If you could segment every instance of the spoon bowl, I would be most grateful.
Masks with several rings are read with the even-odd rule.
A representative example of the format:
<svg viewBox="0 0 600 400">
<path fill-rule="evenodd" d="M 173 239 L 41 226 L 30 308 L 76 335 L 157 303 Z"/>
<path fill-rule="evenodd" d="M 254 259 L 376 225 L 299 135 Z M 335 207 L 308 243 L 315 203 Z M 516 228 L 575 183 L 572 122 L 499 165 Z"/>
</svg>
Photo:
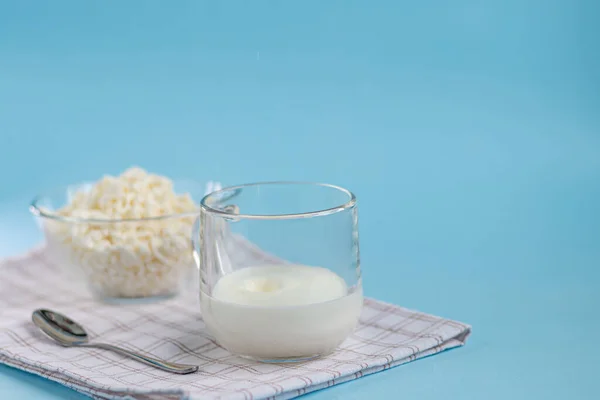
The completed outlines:
<svg viewBox="0 0 600 400">
<path fill-rule="evenodd" d="M 32 314 L 32 321 L 43 333 L 61 345 L 67 347 L 94 347 L 113 351 L 127 357 L 165 371 L 181 374 L 188 374 L 198 371 L 199 366 L 173 363 L 161 360 L 108 344 L 100 343 L 90 343 L 89 338 L 83 327 L 71 319 L 57 312 L 46 309 L 37 309 Z"/>
<path fill-rule="evenodd" d="M 59 313 L 44 309 L 38 309 L 32 313 L 32 320 L 37 327 L 44 333 L 52 339 L 64 346 L 71 346 L 83 344 L 89 342 L 89 338 L 83 327 L 69 318 Z"/>
</svg>

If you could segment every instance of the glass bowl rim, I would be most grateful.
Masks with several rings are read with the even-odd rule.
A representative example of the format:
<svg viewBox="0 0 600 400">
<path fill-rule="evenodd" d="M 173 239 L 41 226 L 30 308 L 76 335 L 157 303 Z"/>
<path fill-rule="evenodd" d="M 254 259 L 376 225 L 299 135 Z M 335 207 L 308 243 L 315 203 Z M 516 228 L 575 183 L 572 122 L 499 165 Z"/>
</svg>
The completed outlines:
<svg viewBox="0 0 600 400">
<path fill-rule="evenodd" d="M 104 224 L 127 223 L 135 223 L 157 221 L 180 218 L 191 217 L 198 217 L 200 212 L 200 205 L 196 210 L 187 212 L 169 214 L 140 218 L 88 218 L 64 216 L 58 214 L 54 212 L 50 212 L 39 206 L 39 202 L 51 196 L 49 193 L 64 189 L 65 192 L 70 186 L 82 186 L 88 184 L 94 184 L 96 181 L 81 181 L 83 182 L 74 183 L 55 187 L 36 195 L 30 203 L 29 210 L 34 216 L 67 223 L 83 223 Z M 207 185 L 205 183 L 191 179 L 173 179 L 172 181 L 176 186 L 178 183 L 200 185 Z"/>
<path fill-rule="evenodd" d="M 344 211 L 355 207 L 357 200 L 353 192 L 340 186 L 324 183 L 305 181 L 265 181 L 263 182 L 257 182 L 225 187 L 219 190 L 214 191 L 204 196 L 200 202 L 200 206 L 201 210 L 208 213 L 215 214 L 225 218 L 236 219 L 273 220 L 309 218 L 329 215 Z M 296 185 L 317 186 L 331 188 L 343 193 L 348 196 L 348 200 L 344 203 L 328 208 L 297 213 L 277 214 L 241 214 L 230 212 L 226 210 L 213 207 L 205 203 L 212 197 L 217 196 L 221 196 L 221 200 L 234 198 L 243 188 L 262 185 Z"/>
</svg>

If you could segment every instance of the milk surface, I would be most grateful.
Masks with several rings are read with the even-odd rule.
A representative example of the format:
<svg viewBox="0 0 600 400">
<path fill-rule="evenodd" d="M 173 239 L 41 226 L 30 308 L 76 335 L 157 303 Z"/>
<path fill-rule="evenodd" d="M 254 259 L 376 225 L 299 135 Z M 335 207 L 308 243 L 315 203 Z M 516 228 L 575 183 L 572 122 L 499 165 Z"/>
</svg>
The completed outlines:
<svg viewBox="0 0 600 400">
<path fill-rule="evenodd" d="M 333 351 L 355 328 L 362 306 L 362 288 L 358 285 L 349 291 L 345 281 L 335 273 L 325 268 L 296 265 L 270 265 L 245 268 L 224 276 L 214 286 L 211 296 L 201 292 L 202 315 L 207 326 L 219 343 L 233 353 L 257 359 L 267 360 L 309 358 Z"/>
</svg>

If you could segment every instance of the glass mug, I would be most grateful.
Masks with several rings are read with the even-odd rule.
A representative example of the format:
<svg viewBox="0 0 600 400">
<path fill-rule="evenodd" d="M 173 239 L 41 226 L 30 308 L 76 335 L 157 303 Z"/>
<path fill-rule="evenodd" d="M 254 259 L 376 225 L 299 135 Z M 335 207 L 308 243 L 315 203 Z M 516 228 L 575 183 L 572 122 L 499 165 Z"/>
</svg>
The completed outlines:
<svg viewBox="0 0 600 400">
<path fill-rule="evenodd" d="M 232 353 L 244 357 L 266 362 L 287 362 L 307 360 L 333 352 L 350 334 L 357 325 L 363 302 L 359 252 L 356 197 L 349 191 L 333 185 L 295 182 L 267 182 L 230 187 L 213 192 L 202 199 L 200 216 L 195 225 L 193 234 L 194 258 L 199 268 L 201 310 L 205 324 L 218 343 Z"/>
</svg>

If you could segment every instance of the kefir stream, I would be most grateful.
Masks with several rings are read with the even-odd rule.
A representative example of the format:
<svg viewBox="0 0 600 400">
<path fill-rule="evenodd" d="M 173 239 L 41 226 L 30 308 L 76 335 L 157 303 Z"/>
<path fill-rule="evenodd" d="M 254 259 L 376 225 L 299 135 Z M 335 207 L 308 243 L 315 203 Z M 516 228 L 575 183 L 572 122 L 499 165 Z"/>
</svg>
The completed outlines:
<svg viewBox="0 0 600 400">
<path fill-rule="evenodd" d="M 350 290 L 342 278 L 326 268 L 297 265 L 269 265 L 243 268 L 221 277 L 213 288 L 211 296 L 201 292 L 201 305 L 203 318 L 209 330 L 220 344 L 234 354 L 266 361 L 307 359 L 332 352 L 355 328 L 362 308 L 363 298 L 360 283 Z"/>
</svg>

